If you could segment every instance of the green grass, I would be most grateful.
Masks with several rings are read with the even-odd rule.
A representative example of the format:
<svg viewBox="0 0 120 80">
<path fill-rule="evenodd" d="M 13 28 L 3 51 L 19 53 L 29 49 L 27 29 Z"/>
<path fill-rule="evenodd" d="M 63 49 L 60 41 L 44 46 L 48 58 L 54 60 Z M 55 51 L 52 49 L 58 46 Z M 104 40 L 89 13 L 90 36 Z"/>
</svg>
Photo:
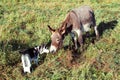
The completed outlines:
<svg viewBox="0 0 120 80">
<path fill-rule="evenodd" d="M 107 1 L 99 0 L 61 0 L 58 1 L 54 0 L 20 0 L 21 1 L 13 0 L 1 0 L 0 3 L 0 80 L 5 80 L 3 79 L 10 80 L 120 80 L 120 8 L 118 0 L 105 0 Z M 22 75 L 21 73 L 22 67 L 20 55 L 18 51 L 25 48 L 33 47 L 42 43 L 47 43 L 50 39 L 50 35 L 51 35 L 47 27 L 48 24 L 55 28 L 58 28 L 64 19 L 68 11 L 74 8 L 81 6 L 82 5 L 89 5 L 94 9 L 95 13 L 96 21 L 101 33 L 100 39 L 93 44 L 92 42 L 92 38 L 87 38 L 86 37 L 84 46 L 86 51 L 77 53 L 72 53 L 72 51 L 68 49 L 66 50 L 61 49 L 57 54 L 51 54 L 41 55 L 39 61 L 39 66 L 35 68 L 35 70 L 30 74 Z M 67 35 L 64 41 L 65 46 L 70 44 L 70 37 L 71 36 Z"/>
</svg>

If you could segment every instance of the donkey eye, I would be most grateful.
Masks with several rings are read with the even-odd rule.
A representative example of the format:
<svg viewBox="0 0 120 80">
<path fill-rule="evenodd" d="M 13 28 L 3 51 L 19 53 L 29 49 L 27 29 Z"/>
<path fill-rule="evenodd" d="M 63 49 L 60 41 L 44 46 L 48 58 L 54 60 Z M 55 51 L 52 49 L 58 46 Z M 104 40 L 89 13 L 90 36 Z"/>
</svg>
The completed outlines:
<svg viewBox="0 0 120 80">
<path fill-rule="evenodd" d="M 56 39 L 57 42 L 61 41 L 59 40 L 61 39 Z"/>
</svg>

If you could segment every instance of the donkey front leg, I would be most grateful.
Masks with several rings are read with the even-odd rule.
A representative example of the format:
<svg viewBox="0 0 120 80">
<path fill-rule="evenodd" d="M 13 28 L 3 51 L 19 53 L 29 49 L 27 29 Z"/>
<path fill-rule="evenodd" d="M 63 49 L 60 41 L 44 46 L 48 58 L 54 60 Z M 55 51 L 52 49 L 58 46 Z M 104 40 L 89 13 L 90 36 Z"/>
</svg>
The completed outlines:
<svg viewBox="0 0 120 80">
<path fill-rule="evenodd" d="M 71 32 L 70 34 L 72 38 L 72 41 L 75 47 L 75 49 L 76 51 L 78 47 L 77 44 L 77 35 L 76 37 L 74 32 Z"/>
<path fill-rule="evenodd" d="M 83 38 L 82 31 L 81 30 L 77 30 L 78 36 L 78 41 L 80 45 L 81 51 L 83 51 Z"/>
<path fill-rule="evenodd" d="M 77 44 L 77 37 L 74 37 L 75 49 L 76 51 L 78 47 Z"/>
</svg>

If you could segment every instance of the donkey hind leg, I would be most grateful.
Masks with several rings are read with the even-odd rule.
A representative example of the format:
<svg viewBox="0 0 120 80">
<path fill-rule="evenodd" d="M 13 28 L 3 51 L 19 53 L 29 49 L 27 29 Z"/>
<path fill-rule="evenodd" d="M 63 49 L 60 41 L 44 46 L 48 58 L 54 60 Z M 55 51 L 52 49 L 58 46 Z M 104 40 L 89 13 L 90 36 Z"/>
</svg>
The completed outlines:
<svg viewBox="0 0 120 80">
<path fill-rule="evenodd" d="M 99 33 L 96 25 L 94 28 L 94 29 L 96 36 L 97 40 L 99 37 Z"/>
<path fill-rule="evenodd" d="M 75 47 L 75 49 L 76 51 L 78 47 L 77 44 L 77 35 L 76 37 L 74 32 L 71 32 L 70 34 L 72 38 L 72 41 Z"/>
</svg>

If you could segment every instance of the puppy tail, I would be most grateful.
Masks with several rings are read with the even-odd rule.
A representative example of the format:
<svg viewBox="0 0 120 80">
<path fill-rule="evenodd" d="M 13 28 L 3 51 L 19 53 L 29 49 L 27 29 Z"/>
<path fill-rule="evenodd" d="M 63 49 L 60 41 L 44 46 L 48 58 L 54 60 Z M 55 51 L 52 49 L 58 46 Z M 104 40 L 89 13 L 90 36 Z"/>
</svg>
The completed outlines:
<svg viewBox="0 0 120 80">
<path fill-rule="evenodd" d="M 25 51 L 24 50 L 20 50 L 19 53 L 21 54 L 25 54 Z"/>
</svg>

